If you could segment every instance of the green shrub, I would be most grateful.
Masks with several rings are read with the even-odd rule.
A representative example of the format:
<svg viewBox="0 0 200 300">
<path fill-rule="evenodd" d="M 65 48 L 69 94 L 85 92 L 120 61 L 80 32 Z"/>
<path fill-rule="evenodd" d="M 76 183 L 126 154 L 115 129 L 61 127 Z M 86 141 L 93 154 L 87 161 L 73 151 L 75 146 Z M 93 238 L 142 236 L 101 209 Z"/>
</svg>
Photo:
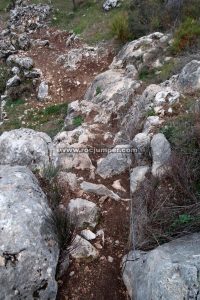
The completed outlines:
<svg viewBox="0 0 200 300">
<path fill-rule="evenodd" d="M 0 65 L 0 93 L 3 93 L 5 91 L 6 87 L 6 83 L 8 80 L 10 76 L 9 76 L 10 74 L 9 69 L 5 66 L 4 65 Z"/>
<path fill-rule="evenodd" d="M 137 38 L 152 32 L 155 31 L 162 31 L 169 30 L 172 28 L 176 28 L 180 23 L 185 21 L 185 19 L 189 17 L 197 21 L 200 17 L 200 4 L 199 0 L 184 1 L 180 0 L 173 1 L 169 6 L 168 1 L 162 0 L 132 0 L 131 3 L 129 13 L 129 24 L 130 30 L 135 38 Z"/>
<path fill-rule="evenodd" d="M 113 35 L 114 36 L 121 42 L 123 43 L 129 40 L 130 36 L 128 21 L 128 18 L 126 14 L 118 13 L 120 14 L 115 15 L 112 20 L 111 25 L 111 31 Z"/>
<path fill-rule="evenodd" d="M 83 123 L 84 120 L 82 116 L 77 116 L 75 117 L 74 117 L 73 121 L 73 125 L 78 127 L 79 126 Z"/>
<path fill-rule="evenodd" d="M 172 47 L 172 51 L 173 53 L 177 53 L 181 51 L 196 47 L 200 44 L 200 22 L 196 20 L 189 17 L 180 25 L 175 33 L 174 40 Z"/>
<path fill-rule="evenodd" d="M 96 96 L 102 93 L 102 91 L 100 87 L 98 86 L 97 85 L 96 92 Z"/>
</svg>

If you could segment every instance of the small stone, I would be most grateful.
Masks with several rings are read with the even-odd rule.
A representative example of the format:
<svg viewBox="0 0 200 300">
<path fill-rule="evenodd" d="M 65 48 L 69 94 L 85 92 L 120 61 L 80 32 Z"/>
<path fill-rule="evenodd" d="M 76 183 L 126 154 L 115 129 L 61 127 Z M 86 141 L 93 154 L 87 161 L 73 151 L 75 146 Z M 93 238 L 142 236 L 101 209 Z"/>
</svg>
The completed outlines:
<svg viewBox="0 0 200 300">
<path fill-rule="evenodd" d="M 81 236 L 84 238 L 89 241 L 90 240 L 94 240 L 96 238 L 96 234 L 91 231 L 92 230 L 86 229 L 81 231 Z"/>
<path fill-rule="evenodd" d="M 112 263 L 114 261 L 113 257 L 109 256 L 108 257 L 108 262 Z"/>
</svg>

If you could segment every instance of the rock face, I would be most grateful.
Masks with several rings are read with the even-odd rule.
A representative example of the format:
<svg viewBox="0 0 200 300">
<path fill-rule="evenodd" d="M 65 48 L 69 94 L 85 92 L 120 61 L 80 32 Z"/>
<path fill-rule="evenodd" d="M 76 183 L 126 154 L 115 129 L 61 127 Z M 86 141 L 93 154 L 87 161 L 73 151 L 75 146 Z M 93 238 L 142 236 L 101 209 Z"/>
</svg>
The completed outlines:
<svg viewBox="0 0 200 300">
<path fill-rule="evenodd" d="M 41 171 L 45 168 L 57 165 L 57 159 L 58 159 L 56 150 L 54 148 L 50 137 L 44 133 L 35 131 L 31 129 L 27 129 L 18 129 L 3 133 L 0 137 L 0 164 L 21 165 L 25 166 L 29 166 L 33 170 L 37 170 Z"/>
<path fill-rule="evenodd" d="M 165 164 L 167 163 L 170 158 L 171 152 L 170 144 L 169 143 L 163 134 L 159 133 L 153 137 L 153 138 L 151 142 L 152 156 L 153 157 L 152 174 L 155 176 L 161 175 L 164 171 Z"/>
<path fill-rule="evenodd" d="M 132 103 L 132 98 L 136 90 L 140 87 L 140 83 L 133 79 L 126 76 L 122 70 L 109 70 L 97 76 L 87 91 L 85 96 L 85 100 L 91 101 L 95 104 L 98 104 L 100 108 L 99 113 L 95 119 L 96 123 L 97 122 L 108 124 L 112 116 L 116 114 L 116 118 L 120 118 L 123 111 L 128 109 Z"/>
<path fill-rule="evenodd" d="M 184 67 L 178 79 L 178 85 L 181 90 L 182 91 L 186 93 L 191 93 L 196 92 L 200 90 L 200 61 L 194 60 L 193 60 Z"/>
<path fill-rule="evenodd" d="M 140 300 L 160 300 L 158 299 L 168 300 L 197 299 L 199 298 L 200 286 L 198 274 L 200 269 L 200 257 L 199 253 L 200 245 L 200 234 L 192 234 L 163 245 L 147 253 L 139 251 L 131 252 L 124 259 L 124 263 L 127 257 L 128 259 L 124 266 L 123 279 L 130 295 L 131 299 Z"/>
<path fill-rule="evenodd" d="M 17 166 L 12 167 L 8 166 L 0 166 L 0 225 L 1 229 L 0 240 L 0 276 L 1 288 L 0 299 L 39 299 L 44 300 L 50 299 L 52 300 L 56 298 L 57 290 L 57 284 L 55 280 L 55 275 L 59 252 L 58 248 L 53 236 L 46 230 L 46 218 L 50 213 L 50 209 L 48 208 L 46 196 L 41 190 L 35 177 L 28 168 Z"/>
</svg>

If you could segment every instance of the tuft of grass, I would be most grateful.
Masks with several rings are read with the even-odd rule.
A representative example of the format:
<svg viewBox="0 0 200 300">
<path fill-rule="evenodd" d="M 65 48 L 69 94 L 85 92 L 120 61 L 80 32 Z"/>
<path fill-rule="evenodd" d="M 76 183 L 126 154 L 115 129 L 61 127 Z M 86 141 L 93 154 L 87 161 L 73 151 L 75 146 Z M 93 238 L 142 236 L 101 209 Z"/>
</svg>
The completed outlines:
<svg viewBox="0 0 200 300">
<path fill-rule="evenodd" d="M 119 13 L 113 17 L 110 27 L 111 27 L 111 31 L 113 36 L 117 38 L 121 43 L 123 43 L 127 42 L 130 38 L 130 34 L 128 22 L 128 18 L 127 14 L 123 13 Z"/>
<path fill-rule="evenodd" d="M 102 93 L 102 91 L 100 87 L 98 86 L 97 85 L 96 92 L 96 96 Z"/>
<path fill-rule="evenodd" d="M 10 71 L 8 67 L 2 64 L 2 66 L 0 63 L 0 94 L 3 94 L 6 88 L 6 83 L 8 80 L 10 76 Z"/>
<path fill-rule="evenodd" d="M 45 132 L 53 138 L 63 127 L 64 123 L 64 119 L 67 113 L 67 103 L 63 103 L 49 106 L 50 107 L 43 108 L 37 107 L 39 108 L 33 108 L 31 103 L 26 102 L 22 99 L 15 100 L 8 100 L 6 103 L 6 111 L 8 118 L 2 125 L 0 132 L 6 131 L 14 129 L 17 129 L 21 127 L 26 127 L 31 128 L 37 131 L 41 131 Z"/>
<path fill-rule="evenodd" d="M 153 116 L 157 115 L 156 114 L 154 108 L 150 108 L 146 113 L 146 117 Z"/>
<path fill-rule="evenodd" d="M 71 222 L 71 220 L 69 214 L 65 211 L 58 208 L 57 208 L 53 210 L 52 211 L 50 215 L 51 216 L 46 217 L 46 221 L 48 230 L 52 233 L 53 232 L 55 238 L 58 244 L 60 249 L 63 250 L 67 249 L 70 245 L 72 241 L 74 234 L 74 228 Z"/>
<path fill-rule="evenodd" d="M 197 47 L 200 45 L 200 24 L 199 20 L 196 20 L 190 17 L 188 17 L 178 28 L 175 33 L 173 45 L 172 43 L 172 53 L 176 54 L 181 52 L 182 51 L 187 50 L 192 48 Z"/>
<path fill-rule="evenodd" d="M 59 171 L 59 168 L 53 165 L 50 165 L 44 169 L 43 172 L 43 178 L 48 181 L 51 182 L 53 181 L 51 180 L 54 180 L 57 175 Z"/>
<path fill-rule="evenodd" d="M 73 121 L 73 125 L 78 127 L 79 126 L 84 122 L 84 120 L 82 116 L 77 116 L 75 117 L 74 117 Z"/>
</svg>

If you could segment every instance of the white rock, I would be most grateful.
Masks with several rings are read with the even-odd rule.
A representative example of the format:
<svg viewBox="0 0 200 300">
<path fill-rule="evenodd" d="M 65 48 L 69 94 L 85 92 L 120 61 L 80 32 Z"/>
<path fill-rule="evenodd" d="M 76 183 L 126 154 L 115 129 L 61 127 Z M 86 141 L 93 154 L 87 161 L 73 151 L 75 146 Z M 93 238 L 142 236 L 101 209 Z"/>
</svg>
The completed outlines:
<svg viewBox="0 0 200 300">
<path fill-rule="evenodd" d="M 87 192 L 96 194 L 102 196 L 107 196 L 114 200 L 119 201 L 120 199 L 120 197 L 115 193 L 102 184 L 94 184 L 89 182 L 83 181 L 80 186 L 83 190 Z"/>
<path fill-rule="evenodd" d="M 76 235 L 75 239 L 73 240 L 72 244 L 69 249 L 70 251 L 71 256 L 77 260 L 87 259 L 91 259 L 91 260 L 95 259 L 99 256 L 99 252 L 98 251 L 91 243 L 84 239 L 79 235 Z"/>
<path fill-rule="evenodd" d="M 92 230 L 86 229 L 81 231 L 81 236 L 84 238 L 89 241 L 90 240 L 94 240 L 96 238 L 96 234 L 91 231 Z"/>
<path fill-rule="evenodd" d="M 93 228 L 97 225 L 99 214 L 99 209 L 96 204 L 92 202 L 81 198 L 76 198 L 78 199 L 74 199 L 70 200 L 68 207 L 72 220 L 76 225 L 77 226 L 82 228 L 88 226 Z"/>
<path fill-rule="evenodd" d="M 144 180 L 146 175 L 149 170 L 149 166 L 137 166 L 139 167 L 135 167 L 132 171 L 130 175 L 130 186 L 131 192 L 133 195 L 137 189 L 140 183 Z"/>
</svg>

